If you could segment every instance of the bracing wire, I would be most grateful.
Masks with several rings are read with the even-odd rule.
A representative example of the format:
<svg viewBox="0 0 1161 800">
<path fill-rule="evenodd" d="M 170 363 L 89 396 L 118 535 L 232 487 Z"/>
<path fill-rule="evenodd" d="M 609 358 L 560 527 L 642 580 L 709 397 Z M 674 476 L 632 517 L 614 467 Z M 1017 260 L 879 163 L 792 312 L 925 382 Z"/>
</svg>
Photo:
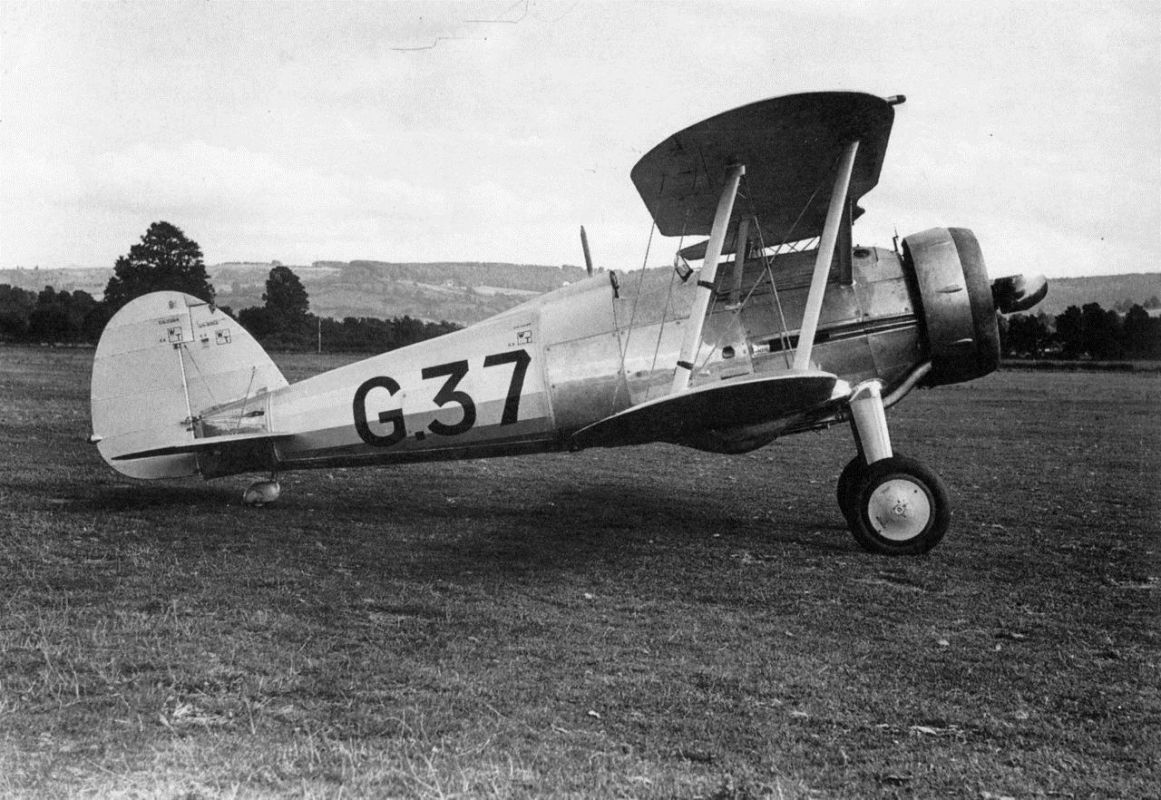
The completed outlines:
<svg viewBox="0 0 1161 800">
<path fill-rule="evenodd" d="M 790 368 L 791 364 L 789 356 L 789 340 L 788 327 L 773 273 L 772 264 L 775 256 L 766 257 L 763 247 L 763 260 L 764 274 L 768 277 L 771 287 L 772 293 L 778 313 L 780 322 L 780 330 L 779 335 L 782 346 L 781 348 L 786 366 Z M 760 241 L 764 242 L 760 228 L 759 230 Z M 758 284 L 760 278 L 755 282 L 754 289 Z"/>
<path fill-rule="evenodd" d="M 620 327 L 616 318 L 616 301 L 613 306 L 614 325 L 617 330 L 618 337 L 618 347 L 620 351 L 620 359 L 619 372 L 624 375 L 629 344 L 633 332 L 637 310 L 640 304 L 645 270 L 647 266 L 653 238 L 656 230 L 656 220 L 651 226 L 641 267 L 639 271 L 636 291 L 625 338 L 623 341 L 620 336 Z M 615 409 L 621 385 L 619 380 L 615 386 L 612 401 L 612 408 Z M 627 376 L 625 382 L 627 387 Z"/>
<path fill-rule="evenodd" d="M 674 283 L 676 276 L 676 271 L 670 271 L 670 273 L 665 302 L 662 311 L 660 323 L 658 327 L 658 334 L 654 352 L 650 367 L 650 373 L 652 373 L 656 367 L 656 362 L 658 357 L 667 318 L 669 313 Z"/>
<path fill-rule="evenodd" d="M 244 396 L 243 402 L 234 428 L 235 432 L 240 430 L 245 413 L 251 390 L 257 370 L 257 366 L 252 366 L 249 381 Z"/>
<path fill-rule="evenodd" d="M 642 289 L 645 271 L 647 267 L 653 237 L 656 230 L 656 221 L 651 226 L 644 257 L 638 275 L 637 289 L 628 326 L 628 330 L 621 356 L 621 368 L 623 372 L 629 343 L 634 327 L 637 310 L 641 301 Z"/>
<path fill-rule="evenodd" d="M 670 272 L 665 303 L 664 303 L 658 328 L 658 334 L 654 352 L 650 367 L 650 374 L 655 370 L 661 344 L 670 307 L 676 273 L 675 269 Z M 679 255 L 683 247 L 688 219 L 688 215 L 683 223 L 677 246 L 677 252 Z"/>
<path fill-rule="evenodd" d="M 179 353 L 179 358 L 182 369 L 183 384 L 186 384 L 184 365 L 186 359 L 181 354 L 188 354 L 190 364 L 192 364 L 203 389 L 209 396 L 211 403 L 210 408 L 220 405 L 213 390 L 213 384 L 202 371 L 195 354 L 196 352 L 189 346 L 193 344 L 192 340 L 188 342 L 182 341 Z M 247 408 L 258 367 L 252 366 L 247 386 L 233 431 L 237 432 L 241 427 Z M 189 396 L 188 383 L 185 387 L 187 404 L 192 422 L 194 418 Z M 189 310 L 191 330 L 195 329 L 192 313 L 192 306 Z M 204 410 L 199 408 L 199 413 Z"/>
<path fill-rule="evenodd" d="M 820 182 L 806 202 L 780 244 L 775 247 L 775 252 L 767 256 L 764 235 L 761 224 L 754 208 L 752 195 L 747 192 L 746 196 L 759 238 L 764 269 L 762 275 L 757 277 L 740 305 L 745 305 L 764 278 L 768 278 L 779 317 L 781 330 L 779 335 L 782 345 L 782 351 L 787 367 L 791 365 L 789 352 L 790 344 L 787 322 L 773 273 L 773 264 L 782 251 L 784 244 L 792 252 L 796 251 L 792 245 L 794 232 L 820 192 L 824 184 Z"/>
</svg>

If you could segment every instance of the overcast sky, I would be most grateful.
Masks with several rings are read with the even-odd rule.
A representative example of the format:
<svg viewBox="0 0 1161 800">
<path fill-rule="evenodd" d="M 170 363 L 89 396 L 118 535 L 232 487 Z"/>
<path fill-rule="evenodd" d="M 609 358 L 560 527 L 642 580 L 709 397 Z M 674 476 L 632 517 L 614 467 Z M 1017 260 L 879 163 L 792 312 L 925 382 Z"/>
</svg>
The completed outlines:
<svg viewBox="0 0 1161 800">
<path fill-rule="evenodd" d="M 520 2 L 323 4 L 183 3 L 23 4 L 0 0 L 0 267 L 111 266 L 157 219 L 173 222 L 201 245 L 206 261 L 474 260 L 582 264 L 577 226 L 585 224 L 598 265 L 630 269 L 642 264 L 651 221 L 628 176 L 638 158 L 671 133 L 719 112 L 766 97 L 818 89 L 907 95 L 898 112 L 879 185 L 861 201 L 867 212 L 854 229 L 858 243 L 887 245 L 896 226 L 903 236 L 934 226 L 964 226 L 977 232 L 993 275 L 1035 270 L 1053 276 L 1156 271 L 1161 234 L 1161 2 L 936 2 L 662 3 Z M 654 241 L 650 266 L 671 260 L 676 239 Z"/>
</svg>

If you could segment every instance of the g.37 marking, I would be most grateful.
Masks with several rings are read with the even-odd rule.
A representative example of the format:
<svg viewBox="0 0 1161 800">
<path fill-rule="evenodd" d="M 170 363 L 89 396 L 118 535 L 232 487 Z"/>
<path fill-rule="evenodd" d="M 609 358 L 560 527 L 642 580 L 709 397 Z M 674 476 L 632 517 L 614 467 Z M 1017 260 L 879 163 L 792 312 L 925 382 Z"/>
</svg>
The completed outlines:
<svg viewBox="0 0 1161 800">
<path fill-rule="evenodd" d="M 475 425 L 477 418 L 476 403 L 468 393 L 456 388 L 469 371 L 468 360 L 460 360 L 421 369 L 421 379 L 446 378 L 433 399 L 438 408 L 456 404 L 460 410 L 459 420 L 451 424 L 434 419 L 426 428 L 436 435 L 451 436 L 465 433 Z M 365 443 L 378 447 L 387 447 L 402 441 L 407 435 L 406 425 L 402 408 L 379 412 L 376 418 L 378 423 L 389 427 L 388 432 L 382 434 L 372 431 L 369 423 L 366 399 L 372 389 L 383 388 L 393 397 L 401 388 L 399 383 L 389 376 L 375 376 L 366 381 L 356 390 L 353 402 L 353 412 L 356 431 Z M 499 425 L 510 425 L 517 422 L 522 388 L 531 358 L 525 350 L 521 349 L 485 356 L 483 368 L 512 364 L 513 369 Z"/>
</svg>

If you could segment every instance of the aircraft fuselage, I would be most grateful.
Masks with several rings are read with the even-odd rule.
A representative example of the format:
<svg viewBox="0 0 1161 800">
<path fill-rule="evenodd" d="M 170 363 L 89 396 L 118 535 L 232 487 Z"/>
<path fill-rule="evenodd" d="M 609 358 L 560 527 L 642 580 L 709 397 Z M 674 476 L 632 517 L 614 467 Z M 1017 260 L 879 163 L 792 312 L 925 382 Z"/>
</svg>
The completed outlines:
<svg viewBox="0 0 1161 800">
<path fill-rule="evenodd" d="M 568 449 L 572 433 L 603 418 L 668 392 L 690 310 L 694 281 L 683 283 L 656 269 L 644 274 L 604 273 L 544 295 L 459 332 L 363 360 L 245 401 L 253 423 L 239 431 L 237 402 L 203 413 L 198 438 L 230 432 L 287 432 L 294 434 L 245 459 L 199 454 L 199 469 L 206 478 L 254 469 L 295 469 L 518 454 Z M 837 266 L 832 271 L 812 356 L 818 367 L 850 383 L 879 378 L 887 394 L 929 358 L 915 288 L 904 261 L 888 249 L 854 248 L 848 280 Z M 702 345 L 691 380 L 692 387 L 729 378 L 789 371 L 810 277 L 814 251 L 781 255 L 775 281 L 761 260 L 749 260 L 740 271 L 728 262 L 718 272 L 715 303 L 703 326 Z M 724 419 L 721 427 L 740 443 L 719 448 L 750 449 L 787 430 L 758 427 L 739 432 Z M 830 423 L 834 418 L 809 420 L 807 428 Z M 265 404 L 264 414 L 253 416 L 256 400 Z"/>
</svg>

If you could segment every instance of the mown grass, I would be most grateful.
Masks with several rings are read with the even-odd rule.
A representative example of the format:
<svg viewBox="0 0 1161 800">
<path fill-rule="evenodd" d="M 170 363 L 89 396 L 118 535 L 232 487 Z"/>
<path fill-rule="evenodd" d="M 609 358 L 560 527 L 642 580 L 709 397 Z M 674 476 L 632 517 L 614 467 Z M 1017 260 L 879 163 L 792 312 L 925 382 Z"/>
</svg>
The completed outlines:
<svg viewBox="0 0 1161 800">
<path fill-rule="evenodd" d="M 0 355 L 0 794 L 11 796 L 192 797 L 1156 797 L 1161 747 L 1158 634 L 1161 380 L 1155 375 L 1003 372 L 972 384 L 916 393 L 891 412 L 896 446 L 941 471 L 956 503 L 952 534 L 927 558 L 887 559 L 862 554 L 841 525 L 832 486 L 852 447 L 845 430 L 793 438 L 731 459 L 662 446 L 563 455 L 287 475 L 281 502 L 260 511 L 240 505 L 245 481 L 136 483 L 112 473 L 87 443 L 88 353 L 5 348 Z M 282 356 L 288 378 L 301 378 L 341 359 Z"/>
</svg>

